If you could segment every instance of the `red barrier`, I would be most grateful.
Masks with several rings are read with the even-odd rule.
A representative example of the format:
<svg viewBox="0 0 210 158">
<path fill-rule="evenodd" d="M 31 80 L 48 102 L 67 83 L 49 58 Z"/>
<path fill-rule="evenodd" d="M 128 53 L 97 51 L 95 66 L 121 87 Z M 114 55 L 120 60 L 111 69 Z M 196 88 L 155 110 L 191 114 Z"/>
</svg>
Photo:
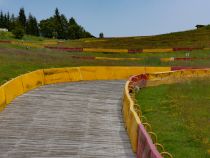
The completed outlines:
<svg viewBox="0 0 210 158">
<path fill-rule="evenodd" d="M 63 47 L 58 47 L 48 46 L 44 46 L 45 48 L 57 50 L 63 51 L 74 52 L 83 52 L 83 48 L 77 48 Z"/>
<path fill-rule="evenodd" d="M 162 158 L 162 157 L 156 148 L 147 132 L 142 124 L 139 125 L 138 138 L 138 143 L 137 158 Z"/>
<path fill-rule="evenodd" d="M 0 43 L 4 43 L 11 44 L 12 42 L 13 41 L 5 40 L 0 40 Z"/>
<path fill-rule="evenodd" d="M 195 60 L 195 58 L 174 58 L 174 60 L 179 60 L 177 61 L 182 60 L 186 61 L 189 60 Z"/>
<path fill-rule="evenodd" d="M 129 87 L 132 88 L 136 87 L 143 88 L 146 86 L 148 78 L 148 75 L 146 74 L 143 74 L 139 75 L 133 76 L 129 79 L 130 81 Z"/>
<path fill-rule="evenodd" d="M 143 52 L 143 49 L 128 49 L 128 53 L 132 54 L 141 53 Z"/>
<path fill-rule="evenodd" d="M 204 48 L 173 48 L 173 51 L 189 51 L 198 50 L 202 50 Z"/>
<path fill-rule="evenodd" d="M 139 75 L 133 76 L 129 79 L 131 82 L 132 83 L 139 82 L 137 81 L 144 80 L 148 80 L 148 75 L 146 74 L 141 74 Z"/>
<path fill-rule="evenodd" d="M 190 60 L 206 60 L 210 59 L 209 57 L 203 58 L 199 58 L 193 57 L 195 58 L 174 58 L 174 60 L 185 60 L 183 61 Z"/>
<path fill-rule="evenodd" d="M 177 66 L 173 66 L 175 67 L 171 67 L 171 71 L 183 70 L 196 69 L 207 69 L 204 67 L 191 67 Z"/>
</svg>

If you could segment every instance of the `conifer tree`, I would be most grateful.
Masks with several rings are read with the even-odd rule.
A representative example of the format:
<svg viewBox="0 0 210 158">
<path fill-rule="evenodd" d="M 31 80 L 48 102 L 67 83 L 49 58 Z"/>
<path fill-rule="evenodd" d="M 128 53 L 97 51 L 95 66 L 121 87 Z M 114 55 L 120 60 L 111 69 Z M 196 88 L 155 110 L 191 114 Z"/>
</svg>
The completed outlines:
<svg viewBox="0 0 210 158">
<path fill-rule="evenodd" d="M 24 8 L 21 8 L 19 12 L 18 21 L 23 28 L 25 32 L 26 26 L 26 21 L 27 21 Z"/>
</svg>

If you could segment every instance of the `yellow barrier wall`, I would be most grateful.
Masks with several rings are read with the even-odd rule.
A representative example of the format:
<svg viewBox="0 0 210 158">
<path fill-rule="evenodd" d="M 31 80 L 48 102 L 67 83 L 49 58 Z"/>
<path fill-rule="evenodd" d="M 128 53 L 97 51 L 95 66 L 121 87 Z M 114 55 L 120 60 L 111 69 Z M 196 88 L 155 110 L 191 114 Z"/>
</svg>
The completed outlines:
<svg viewBox="0 0 210 158">
<path fill-rule="evenodd" d="M 45 41 L 41 44 L 44 45 L 57 45 L 59 43 L 56 41 L 52 41 L 48 40 L 50 41 Z"/>
<path fill-rule="evenodd" d="M 83 52 L 101 52 L 116 53 L 128 53 L 128 50 L 126 49 L 111 49 L 97 48 L 83 48 Z"/>
<path fill-rule="evenodd" d="M 112 60 L 117 61 L 126 60 L 137 61 L 145 59 L 143 58 L 118 58 L 104 57 L 95 57 L 96 60 Z"/>
<path fill-rule="evenodd" d="M 44 69 L 44 82 L 45 84 L 49 84 L 63 82 L 77 81 L 84 80 L 109 80 L 126 79 L 133 75 L 137 75 L 137 74 L 154 72 L 169 71 L 171 67 L 151 67 L 147 68 L 143 67 L 117 67 L 119 66 L 113 67 L 104 66 L 98 67 L 93 67 L 88 67 L 68 68 Z"/>
<path fill-rule="evenodd" d="M 142 73 L 145 73 L 145 68 L 143 67 L 119 67 L 115 66 L 117 67 L 81 67 L 80 69 L 82 77 L 85 80 L 113 80 L 124 79 L 128 79 L 130 76 L 135 75 Z"/>
<path fill-rule="evenodd" d="M 127 79 L 133 75 L 142 74 L 140 73 L 145 73 L 145 67 L 116 67 L 115 70 L 112 70 L 112 76 L 115 78 L 113 79 Z M 111 72 L 109 72 L 107 73 L 111 73 Z"/>
<path fill-rule="evenodd" d="M 188 79 L 188 78 L 197 77 L 210 76 L 210 69 L 200 70 L 181 70 L 172 72 L 167 68 L 160 68 L 162 67 L 156 68 L 150 67 L 146 67 L 145 70 L 147 73 L 148 79 L 147 84 L 147 86 L 157 86 L 161 84 L 169 84 L 177 82 L 179 82 L 180 79 L 183 80 L 183 78 Z M 134 102 L 131 97 L 129 93 L 129 85 L 130 81 L 128 81 L 125 86 L 124 92 L 123 105 L 123 116 L 125 124 L 125 128 L 126 128 L 130 139 L 133 151 L 134 152 L 136 153 L 137 148 L 138 134 L 138 126 L 141 122 L 139 117 L 135 111 L 134 106 Z M 160 72 L 161 73 L 153 73 L 158 71 Z M 148 73 L 149 72 L 154 72 L 152 73 Z M 151 80 L 152 84 L 150 82 Z M 159 71 L 164 71 L 162 72 Z"/>
<path fill-rule="evenodd" d="M 6 102 L 5 95 L 3 87 L 0 87 L 0 112 L 3 111 L 6 105 Z"/>
<path fill-rule="evenodd" d="M 124 92 L 123 105 L 123 116 L 125 124 L 125 128 L 126 128 L 130 139 L 133 152 L 136 153 L 137 149 L 138 130 L 138 125 L 141 123 L 139 118 L 137 114 L 134 109 L 134 103 L 129 94 L 129 88 L 128 90 L 129 80 L 126 84 Z"/>
<path fill-rule="evenodd" d="M 15 45 L 25 46 L 26 47 L 39 48 L 43 48 L 43 46 L 40 46 L 42 45 L 37 42 L 29 42 L 15 41 L 10 42 Z"/>
<path fill-rule="evenodd" d="M 69 78 L 69 82 L 80 81 L 83 79 L 81 74 L 80 69 L 79 67 L 75 67 L 73 68 L 66 68 L 66 69 L 68 72 Z"/>
<path fill-rule="evenodd" d="M 9 81 L 2 86 L 4 90 L 5 94 L 6 102 L 6 104 L 8 104 L 14 99 L 18 96 L 24 93 L 22 81 L 21 76 L 20 76 L 16 78 L 11 80 L 12 81 Z"/>
<path fill-rule="evenodd" d="M 167 48 L 163 49 L 143 49 L 143 53 L 155 53 L 168 52 L 173 52 L 173 49 L 171 48 Z"/>
<path fill-rule="evenodd" d="M 25 74 L 21 76 L 22 80 L 22 81 L 24 92 L 26 92 L 40 86 L 44 85 L 44 77 L 43 70 L 39 70 Z"/>
<path fill-rule="evenodd" d="M 159 59 L 163 62 L 168 62 L 176 60 L 172 57 L 173 58 L 161 58 Z"/>
<path fill-rule="evenodd" d="M 68 70 L 65 68 L 55 68 L 51 69 L 45 69 L 43 70 L 44 74 L 44 84 L 51 84 L 55 83 L 68 82 L 70 81 L 69 74 Z"/>
<path fill-rule="evenodd" d="M 129 115 L 130 119 L 129 117 L 130 121 L 130 130 L 128 132 L 130 137 L 131 143 L 132 148 L 134 153 L 138 152 L 137 151 L 138 141 L 138 127 L 139 129 L 138 125 L 141 123 L 139 118 L 136 112 L 135 111 L 133 105 L 130 109 L 130 117 Z"/>
<path fill-rule="evenodd" d="M 171 67 L 145 67 L 145 73 L 151 73 L 160 72 L 164 72 L 171 71 Z"/>
</svg>

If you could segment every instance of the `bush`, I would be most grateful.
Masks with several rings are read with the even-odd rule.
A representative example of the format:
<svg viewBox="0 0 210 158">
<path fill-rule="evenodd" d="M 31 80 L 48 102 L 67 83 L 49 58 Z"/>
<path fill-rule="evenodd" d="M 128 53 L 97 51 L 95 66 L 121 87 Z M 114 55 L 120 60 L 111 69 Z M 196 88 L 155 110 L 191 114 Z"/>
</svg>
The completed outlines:
<svg viewBox="0 0 210 158">
<path fill-rule="evenodd" d="M 13 30 L 12 32 L 16 39 L 22 39 L 24 35 L 24 29 L 20 26 L 16 26 Z"/>
<path fill-rule="evenodd" d="M 99 38 L 104 38 L 104 34 L 102 33 L 100 33 L 99 36 Z"/>
</svg>

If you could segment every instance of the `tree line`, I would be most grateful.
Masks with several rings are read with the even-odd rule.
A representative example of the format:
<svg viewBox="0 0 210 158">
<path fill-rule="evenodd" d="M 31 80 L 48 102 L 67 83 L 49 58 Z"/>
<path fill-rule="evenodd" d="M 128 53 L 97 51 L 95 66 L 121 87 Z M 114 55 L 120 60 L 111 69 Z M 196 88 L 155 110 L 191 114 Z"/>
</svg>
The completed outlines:
<svg viewBox="0 0 210 158">
<path fill-rule="evenodd" d="M 49 38 L 66 39 L 73 39 L 88 38 L 93 37 L 90 33 L 86 31 L 83 27 L 76 22 L 76 20 L 72 17 L 68 20 L 65 15 L 60 13 L 57 7 L 55 11 L 54 15 L 46 19 L 42 20 L 38 22 L 35 16 L 34 16 L 30 13 L 28 17 L 26 17 L 24 8 L 21 8 L 17 17 L 14 16 L 14 14 L 0 12 L 0 28 L 5 28 L 12 32 L 15 36 L 17 38 L 22 38 L 24 34 L 36 36 L 40 36 Z"/>
</svg>

